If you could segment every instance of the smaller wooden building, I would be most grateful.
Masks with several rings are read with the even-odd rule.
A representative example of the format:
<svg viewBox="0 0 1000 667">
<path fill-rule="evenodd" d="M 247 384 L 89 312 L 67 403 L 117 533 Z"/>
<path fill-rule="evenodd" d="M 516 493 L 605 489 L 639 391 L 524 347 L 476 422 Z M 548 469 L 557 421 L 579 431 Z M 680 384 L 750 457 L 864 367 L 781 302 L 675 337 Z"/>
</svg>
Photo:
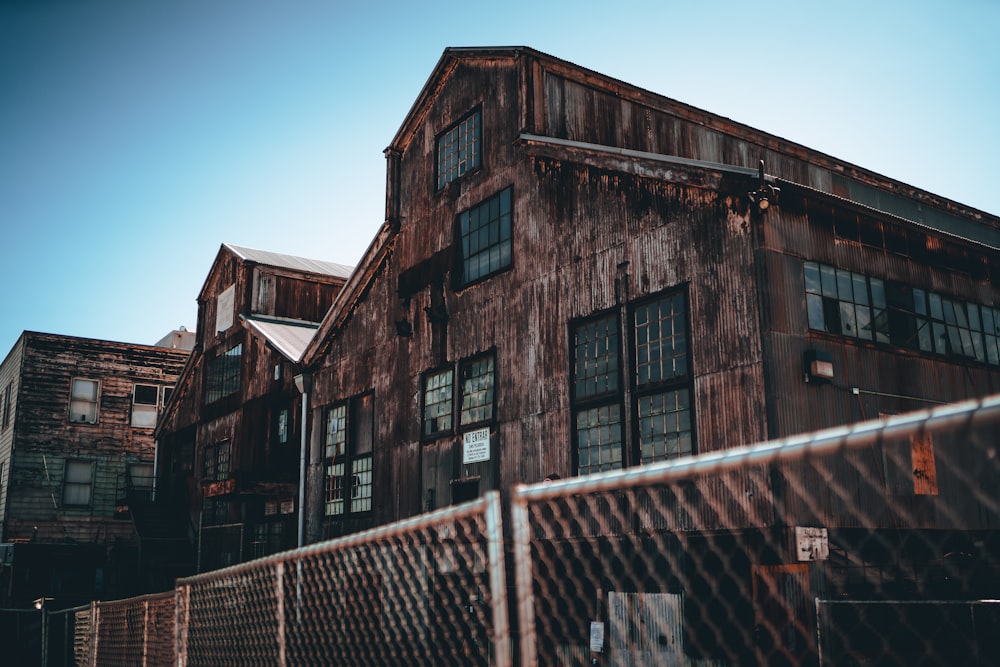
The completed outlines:
<svg viewBox="0 0 1000 667">
<path fill-rule="evenodd" d="M 223 243 L 198 296 L 198 319 L 194 351 L 156 433 L 158 443 L 157 502 L 185 507 L 199 571 L 211 570 L 286 549 L 297 545 L 298 489 L 300 454 L 300 392 L 294 380 L 302 353 L 351 271 L 351 267 Z"/>
<path fill-rule="evenodd" d="M 167 401 L 190 352 L 183 350 L 25 331 L 0 365 L 0 556 L 0 607 L 26 607 L 39 597 L 53 598 L 52 605 L 63 608 L 98 598 L 124 597 L 149 587 L 146 564 L 140 557 L 144 538 L 150 537 L 135 520 L 152 495 L 154 463 L 153 429 L 163 404 Z"/>
</svg>

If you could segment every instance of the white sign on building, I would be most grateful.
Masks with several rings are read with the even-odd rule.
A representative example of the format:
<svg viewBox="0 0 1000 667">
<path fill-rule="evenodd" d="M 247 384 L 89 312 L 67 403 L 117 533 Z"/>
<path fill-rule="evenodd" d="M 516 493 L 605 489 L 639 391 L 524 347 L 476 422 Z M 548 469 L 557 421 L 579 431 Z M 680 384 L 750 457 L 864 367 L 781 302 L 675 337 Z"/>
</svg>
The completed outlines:
<svg viewBox="0 0 1000 667">
<path fill-rule="evenodd" d="M 797 526 L 795 529 L 797 557 L 799 561 L 812 561 L 825 560 L 829 558 L 829 551 L 828 532 L 826 528 L 804 527 Z"/>
<path fill-rule="evenodd" d="M 462 464 L 468 464 L 490 460 L 490 429 L 487 427 L 471 431 L 463 434 L 463 457 Z"/>
</svg>

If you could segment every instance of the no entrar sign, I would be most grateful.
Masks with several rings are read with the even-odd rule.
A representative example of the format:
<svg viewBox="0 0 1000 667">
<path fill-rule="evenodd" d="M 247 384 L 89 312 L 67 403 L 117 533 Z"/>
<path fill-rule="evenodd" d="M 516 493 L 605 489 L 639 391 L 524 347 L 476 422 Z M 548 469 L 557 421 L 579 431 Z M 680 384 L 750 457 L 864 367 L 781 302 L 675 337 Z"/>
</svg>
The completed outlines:
<svg viewBox="0 0 1000 667">
<path fill-rule="evenodd" d="M 490 460 L 490 432 L 488 427 L 471 431 L 463 434 L 463 464 L 468 464 Z"/>
</svg>

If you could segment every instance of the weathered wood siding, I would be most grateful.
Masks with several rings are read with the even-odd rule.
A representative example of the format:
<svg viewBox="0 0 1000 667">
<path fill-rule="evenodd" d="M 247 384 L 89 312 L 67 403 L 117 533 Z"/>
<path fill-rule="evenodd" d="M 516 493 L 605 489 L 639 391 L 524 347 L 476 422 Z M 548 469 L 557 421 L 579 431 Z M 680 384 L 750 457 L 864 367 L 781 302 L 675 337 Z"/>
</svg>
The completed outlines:
<svg viewBox="0 0 1000 667">
<path fill-rule="evenodd" d="M 873 213 L 833 206 L 821 197 L 790 191 L 782 194 L 782 204 L 769 210 L 762 223 L 761 267 L 766 278 L 768 307 L 764 329 L 770 437 L 780 437 L 919 409 L 1000 392 L 1000 368 L 971 360 L 937 355 L 811 330 L 806 307 L 803 261 L 813 261 L 979 304 L 1000 304 L 1000 287 L 990 273 L 1000 262 L 1000 252 Z M 997 474 L 980 433 L 976 442 L 968 434 L 938 438 L 933 445 L 938 457 L 938 496 L 915 496 L 911 471 L 907 493 L 895 493 L 885 478 L 883 453 L 876 448 L 826 472 L 827 476 L 858 490 L 849 498 L 839 498 L 833 493 L 810 497 L 787 496 L 788 514 L 827 525 L 893 527 L 899 516 L 909 516 L 921 527 L 978 529 L 996 528 L 1000 521 L 996 509 L 968 490 L 969 480 L 981 473 Z M 830 353 L 835 377 L 829 385 L 803 382 L 803 355 L 812 348 Z M 830 480 L 807 472 L 804 488 L 830 489 Z M 835 228 L 855 229 L 872 243 L 849 240 L 835 232 Z"/>
<path fill-rule="evenodd" d="M 23 339 L 23 361 L 17 405 L 18 418 L 8 479 L 10 483 L 5 521 L 5 538 L 57 542 L 69 541 L 107 543 L 132 537 L 131 522 L 114 520 L 115 500 L 129 463 L 152 463 L 154 455 L 152 429 L 131 427 L 132 390 L 135 383 L 172 387 L 189 353 L 175 350 L 27 332 Z M 63 504 L 64 467 L 68 458 L 94 461 L 94 474 L 91 503 L 87 508 L 68 507 Z M 71 384 L 76 377 L 100 382 L 97 424 L 72 423 L 68 420 Z"/>
<path fill-rule="evenodd" d="M 376 405 L 375 513 L 377 523 L 401 518 L 450 501 L 450 480 L 479 474 L 481 490 L 540 480 L 547 473 L 571 474 L 569 322 L 671 287 L 683 287 L 689 296 L 697 449 L 704 451 L 757 441 L 766 435 L 763 378 L 752 230 L 745 204 L 727 194 L 623 172 L 593 156 L 588 165 L 524 153 L 517 142 L 526 105 L 519 84 L 537 90 L 522 63 L 500 59 L 458 63 L 446 83 L 421 112 L 423 119 L 399 158 L 400 227 L 389 258 L 334 339 L 317 378 L 313 406 L 322 407 L 374 388 Z M 460 437 L 451 436 L 427 442 L 420 440 L 421 374 L 488 350 L 496 350 L 497 408 L 490 463 L 462 467 Z M 455 216 L 509 186 L 513 188 L 513 269 L 458 291 L 452 284 Z M 481 171 L 436 193 L 433 181 L 436 136 L 477 106 L 483 113 L 483 165 Z M 575 110 L 581 128 L 605 123 L 606 114 L 622 101 L 608 94 Z M 424 309 L 443 305 L 449 315 L 446 327 L 429 323 Z M 614 121 L 603 135 L 565 135 L 578 140 L 613 142 Z M 412 336 L 397 336 L 394 323 L 402 319 L 412 324 Z M 542 108 L 556 101 L 535 100 Z"/>
</svg>

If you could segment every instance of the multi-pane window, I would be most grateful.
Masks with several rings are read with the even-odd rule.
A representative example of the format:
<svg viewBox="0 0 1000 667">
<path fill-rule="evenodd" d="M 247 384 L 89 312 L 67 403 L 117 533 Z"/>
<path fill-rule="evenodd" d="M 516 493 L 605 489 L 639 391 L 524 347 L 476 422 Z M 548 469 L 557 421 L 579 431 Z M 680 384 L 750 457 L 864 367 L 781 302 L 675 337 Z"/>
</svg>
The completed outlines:
<svg viewBox="0 0 1000 667">
<path fill-rule="evenodd" d="M 458 365 L 458 386 L 456 392 L 455 381 L 456 374 L 453 366 L 431 372 L 424 377 L 422 435 L 426 439 L 453 434 L 457 416 L 459 430 L 490 423 L 494 419 L 495 407 L 495 354 L 491 352 L 462 360 Z"/>
<path fill-rule="evenodd" d="M 461 391 L 460 426 L 467 426 L 491 421 L 493 417 L 494 393 L 494 355 L 489 355 L 464 362 L 460 365 Z"/>
<path fill-rule="evenodd" d="M 241 384 L 242 344 L 238 344 L 223 354 L 208 362 L 206 373 L 205 403 L 209 404 L 239 390 Z"/>
<path fill-rule="evenodd" d="M 326 423 L 324 449 L 325 459 L 325 490 L 324 513 L 327 518 L 327 537 L 343 531 L 343 527 L 334 530 L 332 523 L 370 513 L 372 509 L 373 483 L 374 409 L 374 394 L 368 393 L 327 409 L 325 416 Z"/>
<path fill-rule="evenodd" d="M 878 279 L 868 279 L 865 275 L 807 261 L 804 265 L 808 316 L 811 328 L 852 337 L 883 342 L 889 342 L 886 327 L 876 330 L 875 322 L 882 323 L 886 304 L 884 284 Z"/>
<path fill-rule="evenodd" d="M 431 437 L 451 432 L 453 424 L 454 372 L 452 367 L 426 375 L 424 380 L 423 403 L 423 426 L 422 433 L 424 437 Z"/>
<path fill-rule="evenodd" d="M 619 319 L 616 313 L 577 325 L 573 332 L 573 392 L 575 432 L 579 473 L 584 474 L 621 468 L 623 464 L 623 427 L 621 409 L 622 402 L 619 363 Z"/>
<path fill-rule="evenodd" d="M 476 169 L 481 165 L 482 155 L 481 126 L 481 110 L 477 110 L 438 137 L 436 147 L 437 157 L 436 176 L 436 186 L 439 190 L 449 183 Z"/>
<path fill-rule="evenodd" d="M 804 262 L 804 274 L 809 328 L 932 353 L 956 356 L 994 365 L 1000 365 L 1000 309 L 958 300 L 893 281 L 886 281 L 814 262 Z"/>
<path fill-rule="evenodd" d="M 203 453 L 202 466 L 202 482 L 208 482 L 222 481 L 229 478 L 230 470 L 231 442 L 227 440 L 206 447 Z"/>
<path fill-rule="evenodd" d="M 512 263 L 512 189 L 508 188 L 484 202 L 459 214 L 457 223 L 460 253 L 459 262 L 459 286 L 465 286 L 510 267 Z"/>
<path fill-rule="evenodd" d="M 635 386 L 637 406 L 636 414 L 639 439 L 639 459 L 642 464 L 692 454 L 692 425 L 689 387 L 688 352 L 685 297 L 682 293 L 676 292 L 638 305 L 633 310 L 633 321 L 635 340 Z"/>
<path fill-rule="evenodd" d="M 71 394 L 69 410 L 69 418 L 70 422 L 97 424 L 99 388 L 99 381 L 83 379 L 72 379 Z"/>
<path fill-rule="evenodd" d="M 578 473 L 586 474 L 687 455 L 693 452 L 693 411 L 690 398 L 690 371 L 686 298 L 683 292 L 674 291 L 632 305 L 627 342 L 630 348 L 625 355 L 621 345 L 620 313 L 616 311 L 577 324 L 571 331 L 572 359 L 572 404 Z M 622 382 L 622 360 L 630 358 L 630 387 Z M 633 419 L 632 436 L 626 436 L 625 418 L 626 405 Z"/>
<path fill-rule="evenodd" d="M 94 461 L 88 460 L 71 459 L 66 461 L 64 474 L 63 495 L 63 504 L 69 506 L 87 506 L 91 505 L 94 468 Z"/>
</svg>

